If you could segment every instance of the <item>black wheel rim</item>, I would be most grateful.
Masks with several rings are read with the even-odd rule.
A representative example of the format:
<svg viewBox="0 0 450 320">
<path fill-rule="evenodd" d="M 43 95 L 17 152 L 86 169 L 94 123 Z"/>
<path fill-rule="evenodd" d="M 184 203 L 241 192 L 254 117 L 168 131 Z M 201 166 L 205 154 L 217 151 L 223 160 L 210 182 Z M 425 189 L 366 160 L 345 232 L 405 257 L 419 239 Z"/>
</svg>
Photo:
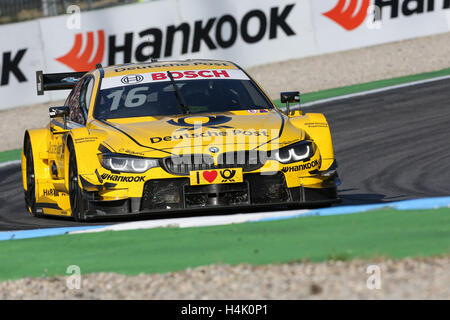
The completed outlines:
<svg viewBox="0 0 450 320">
<path fill-rule="evenodd" d="M 77 215 L 78 213 L 79 207 L 79 203 L 78 178 L 76 165 L 75 161 L 71 155 L 70 167 L 69 180 L 69 189 L 70 203 L 73 215 Z"/>
<path fill-rule="evenodd" d="M 35 200 L 35 178 L 34 169 L 33 158 L 31 148 L 30 146 L 27 147 L 26 166 L 26 174 L 27 190 L 26 194 L 28 206 L 32 208 L 34 204 Z"/>
</svg>

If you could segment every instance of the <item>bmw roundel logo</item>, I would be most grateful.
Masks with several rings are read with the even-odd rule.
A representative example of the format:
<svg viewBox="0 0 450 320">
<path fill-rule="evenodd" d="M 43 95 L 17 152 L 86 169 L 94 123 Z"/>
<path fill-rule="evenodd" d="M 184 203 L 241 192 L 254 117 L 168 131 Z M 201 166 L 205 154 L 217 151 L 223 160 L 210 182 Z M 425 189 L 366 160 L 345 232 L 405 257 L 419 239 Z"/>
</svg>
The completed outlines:
<svg viewBox="0 0 450 320">
<path fill-rule="evenodd" d="M 122 78 L 121 81 L 124 84 L 130 84 L 139 83 L 143 81 L 144 79 L 145 78 L 141 75 L 127 75 Z"/>
<path fill-rule="evenodd" d="M 210 147 L 210 149 L 209 149 L 211 153 L 215 153 L 219 152 L 219 148 L 215 147 Z"/>
</svg>

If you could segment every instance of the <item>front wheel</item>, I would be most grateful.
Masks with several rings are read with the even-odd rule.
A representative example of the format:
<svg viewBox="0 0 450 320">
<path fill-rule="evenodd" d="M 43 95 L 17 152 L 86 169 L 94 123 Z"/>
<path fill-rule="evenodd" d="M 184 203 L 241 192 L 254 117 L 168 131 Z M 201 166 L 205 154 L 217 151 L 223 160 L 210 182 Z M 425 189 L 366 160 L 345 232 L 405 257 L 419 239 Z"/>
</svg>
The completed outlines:
<svg viewBox="0 0 450 320">
<path fill-rule="evenodd" d="M 71 147 L 69 151 L 70 152 L 69 165 L 69 195 L 72 214 L 71 215 L 75 220 L 79 222 L 86 221 L 85 210 L 85 201 L 83 197 L 83 192 L 79 185 L 78 179 L 78 175 L 76 159 L 75 151 Z"/>
<path fill-rule="evenodd" d="M 36 180 L 34 166 L 34 162 L 31 142 L 29 138 L 27 138 L 24 147 L 24 153 L 26 160 L 26 190 L 24 190 L 25 200 L 27 210 L 35 217 L 42 217 L 42 213 L 38 213 L 36 209 Z"/>
</svg>

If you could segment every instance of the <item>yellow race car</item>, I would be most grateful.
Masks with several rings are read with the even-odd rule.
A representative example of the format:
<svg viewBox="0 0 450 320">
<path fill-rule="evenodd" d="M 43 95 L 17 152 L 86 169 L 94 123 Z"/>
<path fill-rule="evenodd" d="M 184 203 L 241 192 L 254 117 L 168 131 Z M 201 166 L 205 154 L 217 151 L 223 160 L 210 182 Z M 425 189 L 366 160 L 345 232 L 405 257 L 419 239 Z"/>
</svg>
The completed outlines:
<svg viewBox="0 0 450 320">
<path fill-rule="evenodd" d="M 286 104 L 284 109 L 277 108 L 260 86 L 240 67 L 232 62 L 213 60 L 155 61 L 104 67 L 87 72 L 48 74 L 37 71 L 37 89 L 39 95 L 48 90 L 71 90 L 63 106 L 49 108 L 50 121 L 46 128 L 25 131 L 22 158 L 22 171 L 26 205 L 29 212 L 35 216 L 52 215 L 73 217 L 77 222 L 97 217 L 128 216 L 141 214 L 266 206 L 303 207 L 328 205 L 338 201 L 337 188 L 339 181 L 329 126 L 324 116 L 316 113 L 303 113 L 299 108 L 300 92 L 281 92 L 281 102 Z"/>
</svg>

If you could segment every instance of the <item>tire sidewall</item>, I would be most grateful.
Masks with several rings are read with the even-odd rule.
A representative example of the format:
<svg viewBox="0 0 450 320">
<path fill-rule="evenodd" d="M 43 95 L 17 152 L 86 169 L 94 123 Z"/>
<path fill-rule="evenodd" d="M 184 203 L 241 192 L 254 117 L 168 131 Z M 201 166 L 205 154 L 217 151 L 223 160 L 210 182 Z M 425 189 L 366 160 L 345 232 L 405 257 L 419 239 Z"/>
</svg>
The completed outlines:
<svg viewBox="0 0 450 320">
<path fill-rule="evenodd" d="M 71 215 L 75 220 L 79 222 L 86 221 L 85 210 L 85 202 L 83 198 L 83 193 L 79 185 L 79 179 L 78 172 L 77 168 L 76 155 L 73 148 L 69 148 L 70 155 L 69 162 L 69 192 L 71 211 Z M 74 182 L 74 177 L 76 179 Z"/>
<path fill-rule="evenodd" d="M 27 209 L 33 216 L 38 217 L 42 217 L 43 213 L 38 213 L 36 209 L 36 178 L 33 153 L 32 148 L 31 142 L 29 138 L 27 138 L 25 145 L 26 171 L 26 178 L 27 188 L 24 192 L 25 197 L 25 201 Z M 30 177 L 30 174 L 34 175 L 34 178 Z M 29 182 L 32 181 L 32 183 Z"/>
</svg>

